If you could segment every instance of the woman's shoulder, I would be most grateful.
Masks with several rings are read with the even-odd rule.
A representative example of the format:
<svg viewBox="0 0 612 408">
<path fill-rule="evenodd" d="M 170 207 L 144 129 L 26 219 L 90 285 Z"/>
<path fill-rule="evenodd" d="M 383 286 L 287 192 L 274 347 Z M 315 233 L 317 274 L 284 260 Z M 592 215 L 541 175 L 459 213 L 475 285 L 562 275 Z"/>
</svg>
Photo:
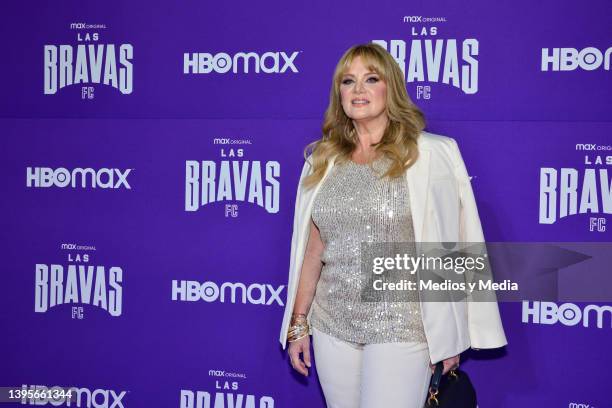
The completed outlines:
<svg viewBox="0 0 612 408">
<path fill-rule="evenodd" d="M 418 140 L 419 149 L 426 150 L 431 153 L 430 158 L 437 163 L 451 163 L 455 167 L 460 167 L 463 163 L 463 159 L 458 144 L 454 138 L 438 134 L 422 131 Z"/>
<path fill-rule="evenodd" d="M 457 146 L 457 143 L 454 138 L 447 136 L 439 134 L 429 132 L 425 131 L 421 131 L 417 140 L 419 147 L 431 150 L 443 150 L 447 152 Z"/>
</svg>

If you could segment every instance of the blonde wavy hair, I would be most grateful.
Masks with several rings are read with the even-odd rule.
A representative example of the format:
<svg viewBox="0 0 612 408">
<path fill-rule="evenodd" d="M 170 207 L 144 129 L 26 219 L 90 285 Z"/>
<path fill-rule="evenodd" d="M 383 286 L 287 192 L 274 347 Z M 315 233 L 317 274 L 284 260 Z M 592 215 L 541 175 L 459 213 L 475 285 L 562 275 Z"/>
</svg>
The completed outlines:
<svg viewBox="0 0 612 408">
<path fill-rule="evenodd" d="M 340 163 L 347 162 L 358 145 L 358 136 L 352 121 L 345 113 L 341 103 L 340 88 L 342 77 L 354 59 L 360 57 L 367 67 L 378 74 L 387 86 L 387 96 L 385 112 L 388 118 L 388 124 L 380 141 L 374 145 L 376 154 L 381 153 L 392 160 L 391 166 L 381 177 L 388 176 L 392 178 L 400 176 L 418 159 L 417 138 L 425 126 L 425 119 L 421 110 L 412 102 L 407 93 L 403 74 L 397 63 L 385 49 L 376 43 L 356 45 L 348 49 L 340 59 L 334 71 L 329 104 L 325 114 L 322 129 L 323 137 L 307 145 L 304 151 L 304 158 L 311 156 L 314 171 L 304 179 L 304 187 L 311 187 L 321 180 L 332 157 L 336 156 L 335 162 Z"/>
</svg>

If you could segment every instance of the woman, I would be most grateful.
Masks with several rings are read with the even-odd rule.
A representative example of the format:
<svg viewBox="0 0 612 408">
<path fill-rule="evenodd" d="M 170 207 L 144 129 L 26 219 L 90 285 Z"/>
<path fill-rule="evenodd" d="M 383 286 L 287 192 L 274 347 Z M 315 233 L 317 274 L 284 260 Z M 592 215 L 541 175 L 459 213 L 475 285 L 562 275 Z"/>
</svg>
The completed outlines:
<svg viewBox="0 0 612 408">
<path fill-rule="evenodd" d="M 312 151 L 303 167 L 297 193 L 292 241 L 288 294 L 280 339 L 284 349 L 288 341 L 290 361 L 294 369 L 306 376 L 311 365 L 309 334 L 313 335 L 313 345 L 318 374 L 328 407 L 394 408 L 422 407 L 426 397 L 432 365 L 443 360 L 445 373 L 459 365 L 459 354 L 468 348 L 496 348 L 507 344 L 496 302 L 425 302 L 408 293 L 408 302 L 362 302 L 363 280 L 360 276 L 360 243 L 368 242 L 485 242 L 468 175 L 456 143 L 453 139 L 424 132 L 424 116 L 408 98 L 402 72 L 387 51 L 375 44 L 353 46 L 340 59 L 334 74 L 329 106 L 326 112 L 322 138 L 305 148 Z"/>
</svg>

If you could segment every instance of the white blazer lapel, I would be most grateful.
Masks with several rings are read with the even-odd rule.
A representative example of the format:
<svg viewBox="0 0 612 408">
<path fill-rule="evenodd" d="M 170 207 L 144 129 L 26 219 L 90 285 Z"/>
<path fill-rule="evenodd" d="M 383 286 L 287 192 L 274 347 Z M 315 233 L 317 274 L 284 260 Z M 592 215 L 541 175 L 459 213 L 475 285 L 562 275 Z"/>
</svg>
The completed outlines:
<svg viewBox="0 0 612 408">
<path fill-rule="evenodd" d="M 427 201 L 430 170 L 429 171 L 430 159 L 430 151 L 425 149 L 420 149 L 418 160 L 406 172 L 406 176 L 409 189 L 409 196 L 415 236 L 415 242 L 422 242 L 425 213 L 427 206 Z"/>
</svg>

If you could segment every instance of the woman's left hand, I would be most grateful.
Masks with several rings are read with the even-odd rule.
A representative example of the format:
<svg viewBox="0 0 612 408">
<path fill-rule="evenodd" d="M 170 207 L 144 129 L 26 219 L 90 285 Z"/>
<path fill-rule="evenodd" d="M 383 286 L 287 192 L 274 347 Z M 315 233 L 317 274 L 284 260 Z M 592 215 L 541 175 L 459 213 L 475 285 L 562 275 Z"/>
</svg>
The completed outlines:
<svg viewBox="0 0 612 408">
<path fill-rule="evenodd" d="M 443 371 L 443 375 L 447 373 L 448 371 L 456 369 L 459 367 L 460 356 L 458 355 L 453 357 L 443 360 L 443 364 L 444 366 Z M 433 373 L 435 369 L 435 365 L 430 363 L 430 367 Z"/>
</svg>

